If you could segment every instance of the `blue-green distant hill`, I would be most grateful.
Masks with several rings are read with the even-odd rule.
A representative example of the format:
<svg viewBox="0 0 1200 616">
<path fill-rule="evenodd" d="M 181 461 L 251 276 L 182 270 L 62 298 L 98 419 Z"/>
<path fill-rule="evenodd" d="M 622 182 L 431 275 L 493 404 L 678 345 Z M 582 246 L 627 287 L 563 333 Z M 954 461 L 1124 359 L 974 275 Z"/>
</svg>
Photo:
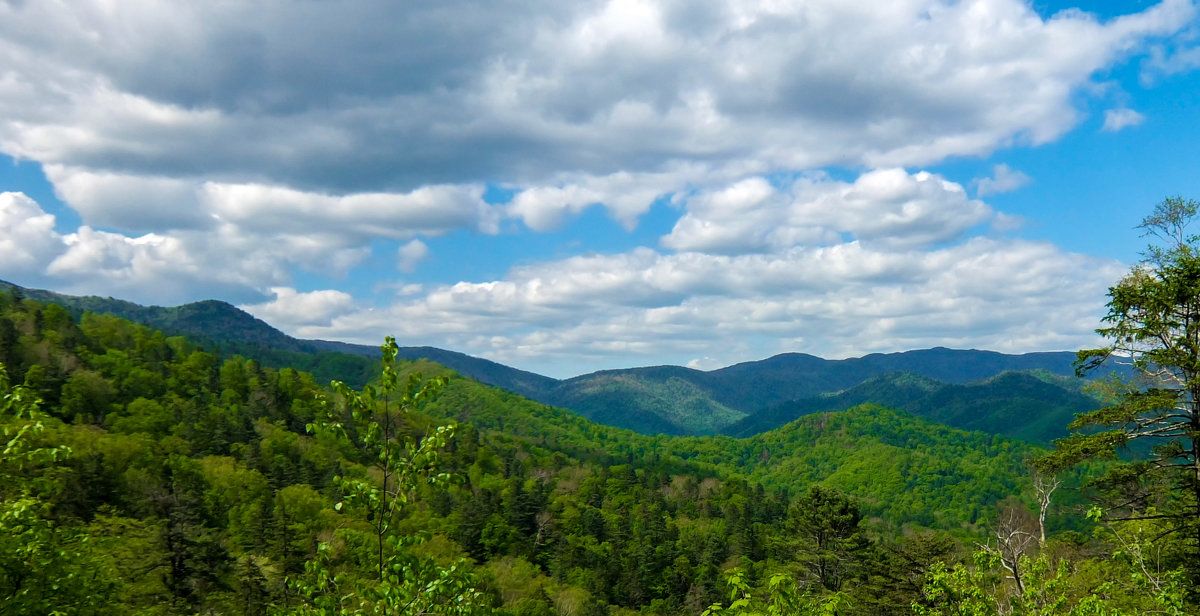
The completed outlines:
<svg viewBox="0 0 1200 616">
<path fill-rule="evenodd" d="M 974 430 L 1046 444 L 1067 434 L 1066 427 L 1077 413 L 1089 411 L 1099 407 L 1099 401 L 1081 391 L 1081 379 L 1060 376 L 1044 371 L 1006 371 L 992 377 L 964 384 L 948 383 L 909 372 L 899 372 L 871 378 L 843 391 L 789 401 L 753 414 L 726 428 L 724 433 L 735 436 L 750 436 L 771 430 L 806 415 L 848 409 L 864 403 L 884 404 L 936 423 L 967 430 Z"/>
<path fill-rule="evenodd" d="M 1051 352 L 1010 355 L 987 351 L 936 348 L 888 354 L 874 354 L 852 359 L 828 360 L 804 354 L 787 354 L 707 372 L 674 366 L 664 366 L 602 371 L 565 380 L 546 393 L 529 397 L 574 410 L 596 421 L 647 433 L 660 432 L 679 435 L 724 433 L 747 436 L 771 429 L 812 411 L 849 409 L 851 399 L 905 408 L 901 403 L 917 395 L 935 405 L 941 399 L 924 389 L 942 390 L 946 385 L 963 386 L 1007 373 L 1036 371 L 1039 375 L 1011 376 L 983 387 L 945 389 L 940 395 L 952 398 L 986 391 L 990 400 L 1005 398 L 1004 387 L 1013 386 L 1012 394 L 1024 403 L 1044 395 L 1072 408 L 1064 417 L 1095 406 L 1078 395 L 1078 385 L 1072 383 L 1074 352 Z M 961 412 L 951 409 L 945 415 L 966 421 Z M 899 372 L 909 374 L 914 381 L 891 377 Z M 965 424 L 947 424 L 975 429 Z M 995 425 L 1008 426 L 1005 419 Z"/>
</svg>

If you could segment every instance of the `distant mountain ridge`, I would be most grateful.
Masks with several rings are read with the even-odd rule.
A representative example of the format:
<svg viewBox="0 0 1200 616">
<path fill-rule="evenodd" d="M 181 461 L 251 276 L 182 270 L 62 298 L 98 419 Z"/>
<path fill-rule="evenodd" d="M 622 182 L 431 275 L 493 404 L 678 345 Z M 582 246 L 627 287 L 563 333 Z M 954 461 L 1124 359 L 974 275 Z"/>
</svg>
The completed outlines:
<svg viewBox="0 0 1200 616">
<path fill-rule="evenodd" d="M 706 372 L 675 366 L 663 366 L 602 371 L 568 379 L 538 400 L 571 409 L 602 423 L 650 432 L 665 419 L 676 427 L 667 434 L 699 434 L 726 433 L 747 436 L 758 432 L 746 431 L 747 426 L 769 429 L 787 422 L 753 419 L 760 413 L 792 401 L 843 391 L 884 375 L 904 372 L 952 385 L 964 385 L 1006 372 L 1039 371 L 1066 377 L 1073 374 L 1074 352 L 1046 352 L 1010 355 L 989 351 L 936 348 L 830 361 L 806 354 L 789 353 Z M 672 393 L 694 411 L 686 421 L 674 421 L 660 410 L 673 405 Z M 892 401 L 877 395 L 860 401 L 892 405 Z"/>
<path fill-rule="evenodd" d="M 572 410 L 590 420 L 647 434 L 696 435 L 720 433 L 750 435 L 776 427 L 808 413 L 852 407 L 851 400 L 888 405 L 940 421 L 930 409 L 936 395 L 949 396 L 952 408 L 965 408 L 957 397 L 980 389 L 951 389 L 1008 372 L 1035 371 L 1064 376 L 1073 374 L 1074 352 L 1047 352 L 1012 355 L 989 351 L 938 348 L 833 360 L 797 353 L 788 353 L 710 371 L 701 371 L 679 366 L 657 366 L 601 371 L 560 380 L 453 351 L 425 346 L 401 347 L 400 358 L 432 360 L 468 377 L 539 402 Z M 113 298 L 72 296 L 0 282 L 0 287 L 36 300 L 60 304 L 76 315 L 86 311 L 109 313 L 162 330 L 169 335 L 183 335 L 226 352 L 241 354 L 272 365 L 298 365 L 323 379 L 336 378 L 357 385 L 371 378 L 379 348 L 373 346 L 294 338 L 225 301 L 209 300 L 172 307 L 145 306 Z M 905 384 L 883 378 L 899 372 L 935 381 L 921 397 Z M 948 425 L 976 429 L 962 412 L 941 417 Z M 1066 388 L 1044 383 L 1049 399 L 1069 398 Z M 1080 398 L 1071 398 L 1070 408 L 1083 407 Z M 1064 407 L 1054 407 L 1053 417 L 1063 417 Z M 1028 379 L 1010 377 L 1027 389 Z"/>
<path fill-rule="evenodd" d="M 772 430 L 806 415 L 844 410 L 868 403 L 883 404 L 935 423 L 955 428 L 1008 436 L 1046 445 L 1067 434 L 1066 427 L 1076 414 L 1099 408 L 1101 402 L 1081 392 L 1080 384 L 1068 381 L 1071 377 L 1060 377 L 1035 371 L 1007 371 L 989 378 L 965 384 L 948 383 L 907 372 L 892 373 L 872 378 L 840 392 L 789 401 L 749 416 L 722 431 L 726 434 L 739 437 L 751 436 Z"/>
</svg>

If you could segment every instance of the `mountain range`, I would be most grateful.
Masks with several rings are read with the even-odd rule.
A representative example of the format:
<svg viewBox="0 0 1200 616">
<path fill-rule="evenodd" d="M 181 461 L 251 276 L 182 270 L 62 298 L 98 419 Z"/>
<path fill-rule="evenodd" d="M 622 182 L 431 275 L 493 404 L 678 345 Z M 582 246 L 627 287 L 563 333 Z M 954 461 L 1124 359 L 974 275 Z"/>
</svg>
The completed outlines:
<svg viewBox="0 0 1200 616">
<path fill-rule="evenodd" d="M 1012 355 L 988 351 L 939 348 L 830 360 L 794 352 L 706 372 L 674 365 L 600 371 L 560 380 L 461 353 L 427 346 L 407 346 L 400 349 L 401 359 L 428 359 L 478 381 L 542 403 L 568 409 L 592 421 L 648 434 L 687 435 L 725 434 L 743 437 L 765 432 L 812 413 L 846 409 L 865 403 L 883 404 L 951 427 L 983 431 L 1045 444 L 1062 435 L 1073 414 L 1097 408 L 1099 401 L 1081 392 L 1082 380 L 1073 377 L 1074 352 L 1047 352 Z M 228 303 L 210 300 L 173 307 L 145 306 L 113 298 L 72 296 L 0 282 L 0 287 L 23 297 L 61 305 L 76 316 L 84 312 L 110 313 L 173 335 L 185 336 L 227 354 L 239 354 L 273 367 L 292 366 L 311 371 L 318 379 L 338 379 L 358 387 L 372 377 L 379 350 L 373 346 L 294 338 Z"/>
</svg>

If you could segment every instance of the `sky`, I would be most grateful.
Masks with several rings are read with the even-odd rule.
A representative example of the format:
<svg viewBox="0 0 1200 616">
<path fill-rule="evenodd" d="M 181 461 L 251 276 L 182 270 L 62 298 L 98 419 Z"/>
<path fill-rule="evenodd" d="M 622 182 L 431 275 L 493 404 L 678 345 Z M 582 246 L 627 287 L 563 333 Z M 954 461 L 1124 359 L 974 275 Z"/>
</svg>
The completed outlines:
<svg viewBox="0 0 1200 616">
<path fill-rule="evenodd" d="M 0 0 L 0 278 L 30 287 L 169 306 L 208 298 L 229 301 L 294 336 L 374 344 L 391 334 L 403 345 L 433 345 L 560 378 L 606 368 L 674 364 L 710 369 L 790 351 L 835 358 L 940 346 L 1016 353 L 1094 347 L 1108 289 L 1140 258 L 1139 221 L 1166 196 L 1200 197 L 1200 7 L 1188 0 L 1071 3 L 1011 0 L 896 0 L 868 3 L 835 0 L 361 1 L 145 2 Z"/>
</svg>

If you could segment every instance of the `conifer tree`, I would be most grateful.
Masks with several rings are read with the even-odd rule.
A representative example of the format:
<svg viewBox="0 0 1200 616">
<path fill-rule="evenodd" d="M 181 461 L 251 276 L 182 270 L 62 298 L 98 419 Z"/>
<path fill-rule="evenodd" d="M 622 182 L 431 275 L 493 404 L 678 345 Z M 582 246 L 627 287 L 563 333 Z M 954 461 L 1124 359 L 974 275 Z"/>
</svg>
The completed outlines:
<svg viewBox="0 0 1200 616">
<path fill-rule="evenodd" d="M 1105 347 L 1080 351 L 1076 365 L 1080 375 L 1112 363 L 1132 370 L 1133 378 L 1117 384 L 1114 404 L 1080 416 L 1069 426 L 1078 432 L 1057 442 L 1056 451 L 1041 462 L 1042 469 L 1053 470 L 1090 458 L 1115 458 L 1115 451 L 1129 444 L 1151 452 L 1140 460 L 1117 466 L 1106 482 L 1120 498 L 1109 503 L 1108 520 L 1157 519 L 1168 523 L 1168 533 L 1185 546 L 1179 562 L 1189 568 L 1194 583 L 1200 588 L 1200 238 L 1189 229 L 1200 209 L 1200 203 L 1174 196 L 1159 203 L 1139 227 L 1152 239 L 1141 262 L 1109 290 L 1108 312 L 1098 333 L 1110 342 Z"/>
</svg>

